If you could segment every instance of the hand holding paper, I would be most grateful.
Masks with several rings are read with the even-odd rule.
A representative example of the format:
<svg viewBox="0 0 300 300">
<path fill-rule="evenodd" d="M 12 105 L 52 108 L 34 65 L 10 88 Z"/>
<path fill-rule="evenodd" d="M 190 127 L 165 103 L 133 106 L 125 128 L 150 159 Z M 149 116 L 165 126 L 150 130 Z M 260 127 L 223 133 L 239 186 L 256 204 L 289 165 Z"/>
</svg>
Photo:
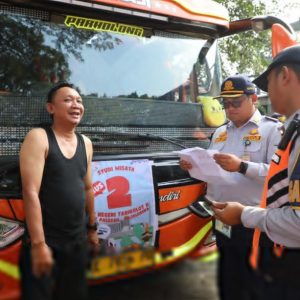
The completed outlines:
<svg viewBox="0 0 300 300">
<path fill-rule="evenodd" d="M 216 163 L 222 167 L 222 169 L 223 169 L 230 172 L 235 172 L 239 171 L 241 162 L 242 161 L 240 158 L 233 154 L 225 153 L 218 153 L 214 155 L 214 159 Z"/>
<path fill-rule="evenodd" d="M 209 183 L 213 183 L 220 180 L 230 182 L 231 178 L 230 173 L 222 169 L 214 160 L 213 155 L 219 151 L 215 150 L 208 150 L 198 147 L 186 149 L 180 151 L 176 151 L 180 158 L 180 159 L 184 160 L 188 162 L 192 165 L 192 168 L 188 170 L 191 177 L 208 182 Z"/>
</svg>

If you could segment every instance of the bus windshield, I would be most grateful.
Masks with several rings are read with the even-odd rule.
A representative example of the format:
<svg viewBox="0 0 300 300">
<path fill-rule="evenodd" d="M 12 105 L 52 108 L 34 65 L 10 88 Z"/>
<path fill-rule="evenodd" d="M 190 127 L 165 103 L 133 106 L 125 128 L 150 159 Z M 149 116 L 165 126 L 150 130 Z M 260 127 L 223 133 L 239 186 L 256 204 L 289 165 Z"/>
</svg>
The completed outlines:
<svg viewBox="0 0 300 300">
<path fill-rule="evenodd" d="M 5 106 L 1 111 L 1 126 L 6 126 L 11 124 L 23 126 L 34 126 L 50 121 L 44 109 L 45 96 L 49 88 L 54 84 L 63 80 L 71 82 L 79 89 L 86 107 L 86 112 L 82 125 L 102 128 L 123 133 L 145 133 L 162 136 L 164 134 L 170 137 L 170 130 L 177 128 L 194 129 L 198 127 L 212 127 L 204 123 L 200 98 L 215 95 L 220 84 L 220 68 L 218 62 L 217 49 L 215 43 L 210 49 L 204 62 L 199 61 L 199 54 L 206 41 L 163 32 L 152 32 L 142 36 L 105 31 L 96 31 L 66 26 L 64 21 L 66 16 L 31 10 L 19 11 L 8 11 L 2 7 L 0 17 L 2 31 L 0 43 L 0 93 L 1 105 Z M 126 150 L 130 152 L 140 152 L 149 151 L 150 146 L 132 149 L 127 144 Z M 153 148 L 152 151 L 169 151 L 174 146 Z M 191 146 L 192 134 L 189 134 L 188 143 L 184 146 Z M 121 147 L 114 147 L 114 153 L 125 149 Z M 98 147 L 109 152 L 109 147 Z M 17 108 L 21 110 L 16 114 L 12 113 Z M 179 130 L 176 136 L 180 136 Z"/>
</svg>

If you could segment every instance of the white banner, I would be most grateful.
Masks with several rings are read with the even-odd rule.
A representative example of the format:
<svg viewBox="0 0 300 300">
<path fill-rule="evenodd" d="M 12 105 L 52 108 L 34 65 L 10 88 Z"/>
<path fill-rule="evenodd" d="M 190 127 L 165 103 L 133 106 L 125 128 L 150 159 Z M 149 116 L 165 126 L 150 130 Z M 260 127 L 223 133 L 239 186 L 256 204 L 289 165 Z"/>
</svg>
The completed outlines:
<svg viewBox="0 0 300 300">
<path fill-rule="evenodd" d="M 102 244 L 105 248 L 106 252 L 113 253 L 125 250 L 154 246 L 155 234 L 158 224 L 157 217 L 155 213 L 155 198 L 152 171 L 152 162 L 144 159 L 141 160 L 100 161 L 92 163 L 93 186 L 95 198 L 95 208 L 98 226 L 98 235 L 103 240 Z"/>
</svg>

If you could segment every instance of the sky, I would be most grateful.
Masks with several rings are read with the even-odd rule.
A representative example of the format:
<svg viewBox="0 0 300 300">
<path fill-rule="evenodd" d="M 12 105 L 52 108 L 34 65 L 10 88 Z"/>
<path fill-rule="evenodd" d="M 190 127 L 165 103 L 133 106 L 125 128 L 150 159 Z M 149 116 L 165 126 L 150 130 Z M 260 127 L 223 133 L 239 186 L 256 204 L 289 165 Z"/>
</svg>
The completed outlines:
<svg viewBox="0 0 300 300">
<path fill-rule="evenodd" d="M 276 12 L 274 12 L 274 15 L 282 18 L 289 23 L 293 23 L 294 22 L 299 21 L 300 17 L 300 1 L 298 0 L 279 0 L 278 3 L 284 7 L 283 11 L 276 14 Z M 266 0 L 266 2 L 270 2 L 267 0 Z"/>
</svg>

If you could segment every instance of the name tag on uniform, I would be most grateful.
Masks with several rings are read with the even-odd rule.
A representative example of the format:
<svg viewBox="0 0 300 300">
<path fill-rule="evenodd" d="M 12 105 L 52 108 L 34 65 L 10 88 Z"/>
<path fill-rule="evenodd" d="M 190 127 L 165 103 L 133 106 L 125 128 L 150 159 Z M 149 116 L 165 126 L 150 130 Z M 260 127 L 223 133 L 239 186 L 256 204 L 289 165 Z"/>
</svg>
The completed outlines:
<svg viewBox="0 0 300 300">
<path fill-rule="evenodd" d="M 253 141 L 260 141 L 261 139 L 261 135 L 257 135 L 259 134 L 255 135 L 252 135 L 246 136 L 243 138 L 244 140 Z"/>
<path fill-rule="evenodd" d="M 216 219 L 215 222 L 215 230 L 216 230 L 224 235 L 229 238 L 231 238 L 231 228 L 233 228 L 229 225 L 227 225 L 220 221 Z"/>
</svg>

